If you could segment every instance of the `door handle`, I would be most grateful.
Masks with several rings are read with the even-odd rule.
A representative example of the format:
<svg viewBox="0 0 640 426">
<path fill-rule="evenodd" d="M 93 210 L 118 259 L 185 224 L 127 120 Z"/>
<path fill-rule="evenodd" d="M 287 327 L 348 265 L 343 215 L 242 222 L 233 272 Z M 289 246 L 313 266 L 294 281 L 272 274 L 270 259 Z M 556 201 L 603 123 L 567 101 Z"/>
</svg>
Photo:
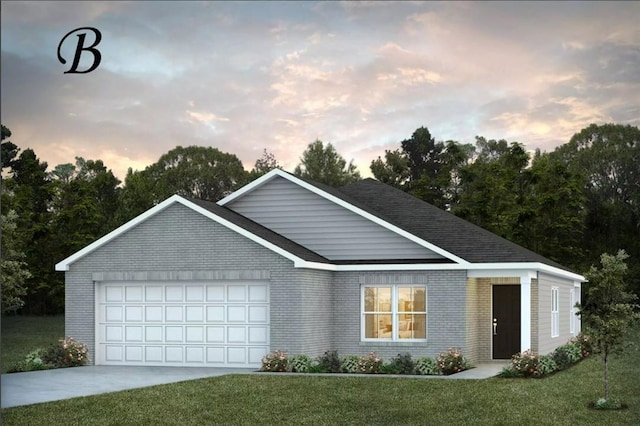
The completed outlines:
<svg viewBox="0 0 640 426">
<path fill-rule="evenodd" d="M 497 320 L 495 317 L 493 320 L 493 335 L 497 335 Z"/>
</svg>

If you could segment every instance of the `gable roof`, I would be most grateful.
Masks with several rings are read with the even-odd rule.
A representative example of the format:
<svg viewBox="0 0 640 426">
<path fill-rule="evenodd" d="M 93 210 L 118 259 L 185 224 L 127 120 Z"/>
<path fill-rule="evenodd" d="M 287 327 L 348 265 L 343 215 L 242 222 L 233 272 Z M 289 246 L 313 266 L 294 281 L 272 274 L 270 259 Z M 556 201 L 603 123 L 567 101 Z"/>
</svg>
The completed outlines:
<svg viewBox="0 0 640 426">
<path fill-rule="evenodd" d="M 248 194 L 264 185 L 273 179 L 281 177 L 318 195 L 379 225 L 442 256 L 447 260 L 444 262 L 451 261 L 460 264 L 467 264 L 467 261 L 453 253 L 449 252 L 438 246 L 411 233 L 404 229 L 384 220 L 377 214 L 366 206 L 356 200 L 351 198 L 343 192 L 338 189 L 307 179 L 303 178 L 279 169 L 274 169 L 256 180 L 217 202 L 218 205 L 225 206 L 237 199 Z"/>
<path fill-rule="evenodd" d="M 528 274 L 532 271 L 544 271 L 577 281 L 585 281 L 583 277 L 552 261 L 395 188 L 372 179 L 367 179 L 339 188 L 334 188 L 301 178 L 276 168 L 218 202 L 188 199 L 175 195 L 166 200 L 55 265 L 56 271 L 67 271 L 71 264 L 173 204 L 179 203 L 244 236 L 270 250 L 294 262 L 294 267 L 309 268 L 333 271 L 424 270 L 468 270 L 476 276 L 489 276 L 496 271 L 510 276 Z M 416 261 L 331 261 L 319 254 L 257 223 L 225 206 L 229 202 L 241 197 L 277 177 L 282 177 L 328 200 L 445 257 L 440 262 Z"/>
<path fill-rule="evenodd" d="M 181 204 L 228 228 L 273 251 L 291 260 L 296 264 L 302 264 L 309 262 L 320 264 L 328 264 L 328 260 L 322 256 L 258 224 L 243 216 L 236 213 L 229 209 L 219 206 L 215 203 L 201 200 L 190 200 L 176 194 L 143 213 L 70 256 L 55 265 L 55 271 L 67 271 L 72 263 L 96 250 L 105 244 L 152 217 L 174 204 Z"/>
</svg>

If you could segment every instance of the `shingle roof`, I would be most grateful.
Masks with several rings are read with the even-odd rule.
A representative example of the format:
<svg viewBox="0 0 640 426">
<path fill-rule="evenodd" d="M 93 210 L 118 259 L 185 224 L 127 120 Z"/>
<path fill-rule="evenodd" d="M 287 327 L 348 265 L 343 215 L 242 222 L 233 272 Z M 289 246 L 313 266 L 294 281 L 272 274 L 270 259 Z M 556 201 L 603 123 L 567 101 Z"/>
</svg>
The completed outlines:
<svg viewBox="0 0 640 426">
<path fill-rule="evenodd" d="M 304 260 L 312 262 L 325 263 L 330 263 L 328 259 L 312 251 L 257 223 L 225 207 L 220 206 L 213 202 L 187 198 L 187 200 L 244 229 L 259 237 Z"/>
<path fill-rule="evenodd" d="M 355 202 L 357 206 L 387 222 L 396 226 L 469 262 L 480 263 L 539 262 L 566 270 L 568 268 L 492 233 L 452 214 L 436 207 L 398 189 L 369 178 L 340 188 L 339 192 L 344 194 L 342 198 L 348 202 Z"/>
</svg>

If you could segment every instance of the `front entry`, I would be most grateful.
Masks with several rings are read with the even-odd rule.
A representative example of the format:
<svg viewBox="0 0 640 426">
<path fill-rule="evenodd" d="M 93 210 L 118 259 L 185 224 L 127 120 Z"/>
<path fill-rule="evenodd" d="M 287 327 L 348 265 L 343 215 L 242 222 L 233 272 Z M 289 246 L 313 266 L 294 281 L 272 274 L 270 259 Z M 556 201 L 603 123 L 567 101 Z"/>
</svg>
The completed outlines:
<svg viewBox="0 0 640 426">
<path fill-rule="evenodd" d="M 512 355 L 521 351 L 520 345 L 521 341 L 521 292 L 520 285 L 492 285 L 493 293 L 493 318 L 493 359 L 510 359 Z"/>
</svg>

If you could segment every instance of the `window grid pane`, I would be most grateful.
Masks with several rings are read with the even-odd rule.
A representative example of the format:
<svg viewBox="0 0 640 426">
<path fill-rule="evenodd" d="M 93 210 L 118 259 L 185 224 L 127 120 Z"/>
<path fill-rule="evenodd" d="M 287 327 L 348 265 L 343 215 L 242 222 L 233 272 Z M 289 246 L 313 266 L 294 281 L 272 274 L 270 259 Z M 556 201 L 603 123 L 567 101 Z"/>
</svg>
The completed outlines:
<svg viewBox="0 0 640 426">
<path fill-rule="evenodd" d="M 364 300 L 363 307 L 363 336 L 367 339 L 404 340 L 425 340 L 427 336 L 426 286 L 395 286 L 391 287 L 379 286 L 365 286 L 363 293 Z"/>
<path fill-rule="evenodd" d="M 552 288 L 551 313 L 551 323 L 552 327 L 551 334 L 553 338 L 559 336 L 559 290 L 556 286 Z"/>
</svg>

